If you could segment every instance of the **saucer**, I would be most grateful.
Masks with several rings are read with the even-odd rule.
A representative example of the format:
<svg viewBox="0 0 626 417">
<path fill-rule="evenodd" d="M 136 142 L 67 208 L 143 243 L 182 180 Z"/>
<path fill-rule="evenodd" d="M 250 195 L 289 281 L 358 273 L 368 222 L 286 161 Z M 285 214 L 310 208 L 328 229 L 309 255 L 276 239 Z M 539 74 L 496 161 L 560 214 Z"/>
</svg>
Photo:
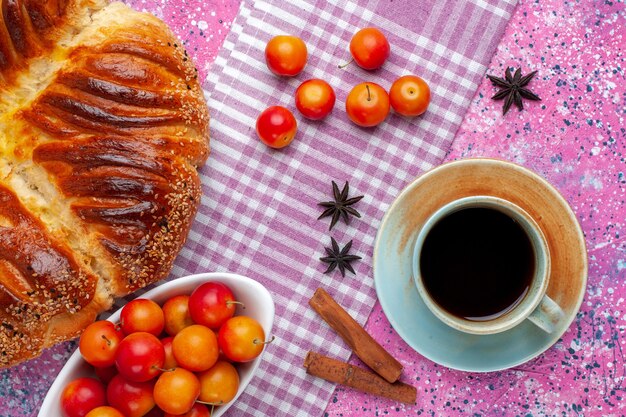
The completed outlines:
<svg viewBox="0 0 626 417">
<path fill-rule="evenodd" d="M 383 310 L 396 331 L 417 352 L 436 363 L 458 370 L 477 372 L 497 371 L 521 364 L 541 354 L 559 340 L 574 320 L 584 297 L 587 278 L 587 255 L 583 233 L 573 211 L 561 194 L 544 179 L 527 169 L 512 163 L 493 159 L 466 159 L 445 164 L 423 174 L 406 187 L 392 204 L 384 216 L 376 238 L 373 261 L 375 287 Z M 456 199 L 476 195 L 496 196 L 511 201 L 531 215 L 542 229 L 548 243 L 552 265 L 547 295 L 561 306 L 565 315 L 553 334 L 546 333 L 527 320 L 507 331 L 490 335 L 473 335 L 456 330 L 443 323 L 431 313 L 418 294 L 412 274 L 412 254 L 415 238 L 426 219 L 439 208 Z"/>
</svg>

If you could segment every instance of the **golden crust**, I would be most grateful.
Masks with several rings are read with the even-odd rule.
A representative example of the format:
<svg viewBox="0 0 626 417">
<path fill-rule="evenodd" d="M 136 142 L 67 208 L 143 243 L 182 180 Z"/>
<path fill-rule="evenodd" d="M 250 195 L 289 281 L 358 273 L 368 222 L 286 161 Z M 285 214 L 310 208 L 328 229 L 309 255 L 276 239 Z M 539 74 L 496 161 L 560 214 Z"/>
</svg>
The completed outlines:
<svg viewBox="0 0 626 417">
<path fill-rule="evenodd" d="M 0 24 L 0 367 L 9 366 L 39 354 L 43 348 L 75 336 L 101 312 L 111 306 L 112 300 L 165 277 L 184 242 L 202 195 L 197 169 L 208 157 L 208 112 L 197 77 L 197 73 L 183 48 L 163 23 L 152 15 L 135 12 L 120 3 L 105 4 L 103 0 L 5 0 Z"/>
</svg>

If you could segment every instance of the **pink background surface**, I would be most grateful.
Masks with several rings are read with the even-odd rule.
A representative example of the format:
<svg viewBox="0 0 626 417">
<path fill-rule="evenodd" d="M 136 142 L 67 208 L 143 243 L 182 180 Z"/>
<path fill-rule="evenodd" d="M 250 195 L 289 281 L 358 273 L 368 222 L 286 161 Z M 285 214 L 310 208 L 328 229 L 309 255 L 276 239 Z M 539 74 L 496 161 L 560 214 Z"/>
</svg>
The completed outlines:
<svg viewBox="0 0 626 417">
<path fill-rule="evenodd" d="M 405 365 L 405 379 L 418 387 L 417 407 L 404 407 L 339 388 L 327 409 L 328 416 L 387 415 L 480 416 L 622 416 L 626 414 L 626 331 L 626 249 L 625 236 L 626 106 L 626 7 L 623 2 L 608 2 L 542 0 L 536 1 L 520 0 L 487 73 L 502 76 L 506 66 L 522 67 L 524 73 L 539 70 L 529 87 L 542 98 L 542 102 L 525 102 L 525 111 L 519 112 L 514 108 L 503 118 L 501 112 L 502 101 L 495 102 L 489 98 L 497 91 L 486 78 L 480 86 L 446 160 L 483 156 L 496 157 L 516 162 L 537 172 L 549 181 L 563 194 L 574 210 L 584 231 L 589 254 L 589 282 L 582 308 L 575 321 L 557 344 L 533 361 L 508 371 L 480 374 L 453 371 L 435 364 L 413 352 L 394 332 L 377 303 L 365 328 Z"/>
<path fill-rule="evenodd" d="M 624 240 L 626 171 L 626 75 L 626 6 L 623 1 L 521 0 L 487 72 L 501 77 L 506 66 L 522 67 L 524 73 L 538 69 L 538 74 L 529 87 L 542 98 L 542 102 L 525 102 L 526 109 L 520 113 L 514 108 L 503 118 L 500 104 L 489 99 L 497 91 L 486 78 L 478 90 L 447 159 L 488 156 L 514 161 L 538 172 L 561 191 L 576 213 L 585 233 L 589 254 L 589 283 L 583 306 L 574 323 L 557 344 L 535 360 L 511 370 L 485 374 L 476 374 L 453 371 L 437 365 L 417 354 L 397 336 L 377 303 L 366 326 L 367 330 L 406 366 L 403 380 L 418 387 L 418 404 L 408 407 L 341 388 L 337 389 L 326 411 L 327 416 L 400 415 L 479 415 L 562 416 L 581 415 L 622 416 L 626 414 L 626 318 L 626 244 Z M 238 10 L 240 0 L 127 0 L 129 5 L 152 12 L 169 23 L 194 59 L 202 76 L 206 76 Z M 22 375 L 18 366 L 9 379 L 0 381 L 0 409 L 12 411 L 10 416 L 34 415 L 45 394 L 36 390 Z M 50 350 L 37 360 L 42 380 L 54 379 L 56 369 L 45 364 L 57 360 L 75 346 L 66 344 Z"/>
</svg>

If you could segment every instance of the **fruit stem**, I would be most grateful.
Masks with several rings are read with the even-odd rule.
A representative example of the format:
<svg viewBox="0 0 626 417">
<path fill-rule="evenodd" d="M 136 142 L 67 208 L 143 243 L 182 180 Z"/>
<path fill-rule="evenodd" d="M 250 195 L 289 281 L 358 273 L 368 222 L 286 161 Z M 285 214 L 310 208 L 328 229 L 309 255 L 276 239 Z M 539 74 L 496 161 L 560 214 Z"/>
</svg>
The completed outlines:
<svg viewBox="0 0 626 417">
<path fill-rule="evenodd" d="M 224 403 L 223 401 L 215 402 L 209 402 L 198 400 L 196 400 L 196 402 L 201 404 L 208 405 L 216 406 L 223 405 Z"/>
<path fill-rule="evenodd" d="M 366 88 L 368 93 L 367 101 L 371 101 L 371 97 L 370 92 L 369 85 L 366 84 Z"/>
<path fill-rule="evenodd" d="M 162 368 L 155 365 L 152 365 L 152 369 L 156 369 L 161 371 L 164 372 L 172 372 L 177 368 Z"/>
<path fill-rule="evenodd" d="M 109 347 L 110 346 L 111 346 L 112 343 L 110 339 L 108 339 L 105 335 L 101 335 L 102 339 L 104 339 Z"/>
<path fill-rule="evenodd" d="M 260 341 L 257 339 L 256 338 L 253 340 L 253 344 L 257 345 L 260 344 L 268 344 L 272 343 L 275 339 L 275 338 L 274 334 L 271 339 L 268 341 Z"/>
<path fill-rule="evenodd" d="M 217 406 L 222 405 L 225 403 L 222 401 L 220 401 L 216 403 L 210 402 L 206 402 L 198 400 L 196 400 L 196 403 L 198 403 L 211 406 L 210 414 L 208 415 L 212 416 L 215 408 Z"/>
<path fill-rule="evenodd" d="M 354 59 L 351 59 L 351 60 L 344 64 L 339 64 L 338 67 L 340 69 L 342 69 L 346 67 L 351 63 L 352 63 Z"/>
<path fill-rule="evenodd" d="M 228 306 L 232 304 L 237 304 L 242 306 L 242 309 L 244 309 L 246 308 L 244 303 L 238 301 L 230 300 L 232 301 L 227 301 L 226 304 Z"/>
</svg>

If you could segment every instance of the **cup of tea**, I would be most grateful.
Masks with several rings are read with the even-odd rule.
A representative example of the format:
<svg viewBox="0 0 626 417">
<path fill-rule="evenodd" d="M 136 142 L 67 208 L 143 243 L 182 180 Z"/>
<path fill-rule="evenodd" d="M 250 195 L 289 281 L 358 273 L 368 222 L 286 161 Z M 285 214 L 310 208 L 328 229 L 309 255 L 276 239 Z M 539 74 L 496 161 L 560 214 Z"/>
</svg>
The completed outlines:
<svg viewBox="0 0 626 417">
<path fill-rule="evenodd" d="M 471 196 L 452 201 L 439 208 L 426 221 L 416 237 L 413 254 L 413 275 L 418 292 L 426 305 L 435 316 L 448 325 L 463 332 L 474 334 L 492 334 L 505 331 L 528 319 L 546 332 L 553 333 L 565 314 L 557 303 L 546 295 L 550 274 L 550 253 L 546 239 L 537 223 L 526 211 L 509 201 L 491 196 Z"/>
</svg>

